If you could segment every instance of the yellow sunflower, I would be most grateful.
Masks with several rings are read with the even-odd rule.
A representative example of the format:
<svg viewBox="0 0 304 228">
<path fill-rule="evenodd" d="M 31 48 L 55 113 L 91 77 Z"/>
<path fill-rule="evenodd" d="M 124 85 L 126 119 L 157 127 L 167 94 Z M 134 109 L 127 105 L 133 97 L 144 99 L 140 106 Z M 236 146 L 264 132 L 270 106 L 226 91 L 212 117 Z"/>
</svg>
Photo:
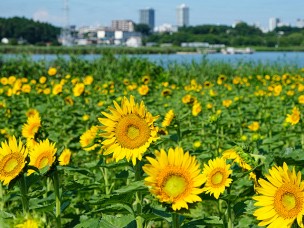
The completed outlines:
<svg viewBox="0 0 304 228">
<path fill-rule="evenodd" d="M 184 208 L 188 209 L 188 203 L 198 202 L 203 200 L 197 195 L 204 191 L 199 187 L 204 183 L 204 179 L 195 156 L 190 156 L 188 152 L 184 153 L 182 148 L 177 147 L 176 149 L 170 148 L 168 151 L 168 155 L 162 148 L 160 151 L 156 151 L 156 158 L 147 157 L 147 159 L 150 163 L 143 166 L 144 172 L 149 176 L 145 178 L 145 184 L 150 188 L 150 192 L 161 202 L 172 204 L 172 209 L 175 211 Z"/>
<path fill-rule="evenodd" d="M 226 164 L 226 160 L 223 158 L 215 158 L 214 160 L 210 160 L 208 161 L 208 165 L 204 164 L 203 176 L 206 181 L 203 191 L 207 193 L 213 194 L 216 199 L 218 199 L 220 194 L 224 192 L 226 187 L 230 187 L 229 186 L 232 181 L 232 179 L 228 177 L 232 172 L 232 171 L 229 164 Z"/>
<path fill-rule="evenodd" d="M 192 107 L 192 115 L 194 116 L 198 116 L 198 114 L 202 111 L 202 107 L 200 103 L 198 102 L 194 102 L 193 106 Z"/>
<path fill-rule="evenodd" d="M 68 165 L 70 162 L 70 160 L 72 152 L 71 153 L 70 149 L 66 148 L 66 150 L 65 148 L 59 157 L 59 163 L 61 166 L 66 165 Z"/>
<path fill-rule="evenodd" d="M 293 107 L 292 114 L 287 114 L 287 116 L 285 120 L 287 122 L 291 124 L 292 125 L 293 125 L 297 124 L 300 120 L 300 116 L 301 114 L 298 108 L 297 107 Z"/>
<path fill-rule="evenodd" d="M 14 227 L 17 228 L 39 228 L 39 224 L 36 220 L 32 219 L 28 219 L 23 223 L 18 224 Z"/>
<path fill-rule="evenodd" d="M 38 110 L 37 110 L 33 108 L 29 109 L 26 113 L 26 116 L 28 117 L 37 116 L 35 115 L 39 116 L 39 114 Z"/>
<path fill-rule="evenodd" d="M 115 108 L 109 107 L 111 114 L 103 112 L 101 113 L 108 118 L 99 118 L 100 123 L 104 125 L 100 128 L 105 132 L 100 135 L 106 139 L 102 142 L 105 156 L 106 155 L 113 153 L 113 157 L 118 161 L 125 158 L 129 161 L 131 158 L 134 166 L 136 163 L 136 159 L 142 160 L 142 155 L 144 154 L 152 142 L 153 142 L 160 138 L 157 136 L 158 128 L 154 126 L 154 121 L 158 119 L 158 116 L 153 116 L 146 108 L 143 101 L 139 104 L 134 102 L 134 98 L 131 94 L 129 101 L 125 96 L 121 102 L 121 107 L 115 100 L 114 103 Z"/>
<path fill-rule="evenodd" d="M 48 70 L 48 74 L 49 76 L 53 76 L 57 73 L 57 69 L 53 67 L 50 67 Z"/>
<path fill-rule="evenodd" d="M 296 218 L 299 226 L 303 228 L 302 218 L 304 214 L 304 181 L 301 181 L 301 172 L 296 173 L 295 169 L 290 170 L 284 161 L 283 167 L 274 166 L 269 170 L 269 174 L 266 175 L 267 180 L 260 178 L 259 181 L 260 186 L 256 190 L 258 194 L 257 196 L 253 196 L 253 200 L 258 201 L 253 205 L 260 207 L 254 213 L 258 220 L 262 220 L 261 221 L 258 226 L 279 227 L 291 227 Z"/>
<path fill-rule="evenodd" d="M 85 84 L 83 83 L 78 83 L 74 86 L 73 91 L 73 93 L 75 97 L 81 96 L 85 90 Z"/>
<path fill-rule="evenodd" d="M 27 123 L 23 125 L 22 130 L 22 136 L 26 138 L 34 138 L 36 134 L 41 126 L 41 120 L 39 115 L 36 115 L 28 117 L 27 122 Z"/>
<path fill-rule="evenodd" d="M 93 143 L 97 135 L 98 129 L 98 127 L 96 126 L 92 126 L 92 127 L 83 133 L 80 137 L 80 144 L 83 149 L 84 147 L 84 150 L 89 151 L 94 150 L 98 145 Z"/>
<path fill-rule="evenodd" d="M 0 179 L 3 183 L 4 185 L 8 185 L 10 181 L 20 174 L 25 165 L 25 160 L 28 153 L 28 151 L 24 145 L 22 143 L 20 139 L 18 144 L 17 139 L 13 136 L 8 139 L 8 142 L 3 142 L 1 143 L 0 152 Z"/>
<path fill-rule="evenodd" d="M 253 122 L 249 125 L 248 124 L 248 128 L 252 131 L 256 131 L 259 130 L 260 127 L 259 122 L 255 121 Z"/>
<path fill-rule="evenodd" d="M 239 165 L 243 170 L 248 171 L 252 170 L 253 169 L 251 165 L 249 164 L 250 160 L 251 159 L 249 154 L 245 153 L 241 147 L 240 147 L 237 146 L 230 149 L 224 151 L 222 155 L 223 158 L 231 160 Z M 254 172 L 250 172 L 249 174 L 249 178 L 254 181 L 255 187 L 258 186 L 256 175 Z"/>
<path fill-rule="evenodd" d="M 172 121 L 175 116 L 174 112 L 171 108 L 171 110 L 169 110 L 166 114 L 164 119 L 162 123 L 162 127 L 165 127 L 163 128 L 170 126 L 170 125 Z"/>
<path fill-rule="evenodd" d="M 55 143 L 50 143 L 48 139 L 47 139 L 45 140 L 44 140 L 35 145 L 29 152 L 30 161 L 29 165 L 32 166 L 37 167 L 35 168 L 41 169 L 47 166 L 52 166 L 55 160 L 55 155 L 57 150 L 55 147 Z M 29 175 L 35 171 L 33 170 L 29 170 L 28 172 L 28 176 Z"/>
<path fill-rule="evenodd" d="M 145 94 L 146 96 L 149 91 L 149 87 L 147 85 L 143 85 L 139 87 L 138 90 L 139 94 L 144 96 Z"/>
</svg>

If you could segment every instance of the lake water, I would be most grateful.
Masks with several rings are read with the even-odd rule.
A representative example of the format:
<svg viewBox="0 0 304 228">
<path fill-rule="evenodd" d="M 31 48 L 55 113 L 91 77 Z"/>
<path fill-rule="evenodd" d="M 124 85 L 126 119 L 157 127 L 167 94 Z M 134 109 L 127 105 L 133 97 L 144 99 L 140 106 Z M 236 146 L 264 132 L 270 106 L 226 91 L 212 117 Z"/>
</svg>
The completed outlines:
<svg viewBox="0 0 304 228">
<path fill-rule="evenodd" d="M 218 61 L 230 63 L 234 64 L 236 63 L 245 62 L 264 63 L 268 64 L 293 65 L 299 67 L 304 67 L 304 52 L 256 52 L 252 54 L 237 54 L 229 55 L 220 53 L 210 54 L 202 55 L 204 54 L 157 54 L 127 55 L 128 57 L 141 58 L 145 58 L 151 61 L 164 65 L 174 62 L 177 63 L 184 63 L 199 62 L 205 59 L 212 61 Z M 42 60 L 49 61 L 55 60 L 59 56 L 53 54 L 34 54 L 30 56 L 36 61 Z M 101 55 L 93 54 L 86 55 L 81 55 L 78 57 L 87 60 L 93 60 L 101 57 Z M 8 54 L 2 55 L 4 59 L 9 58 L 13 58 L 18 57 L 18 55 Z M 71 57 L 68 55 L 58 55 L 63 58 L 68 59 Z"/>
</svg>

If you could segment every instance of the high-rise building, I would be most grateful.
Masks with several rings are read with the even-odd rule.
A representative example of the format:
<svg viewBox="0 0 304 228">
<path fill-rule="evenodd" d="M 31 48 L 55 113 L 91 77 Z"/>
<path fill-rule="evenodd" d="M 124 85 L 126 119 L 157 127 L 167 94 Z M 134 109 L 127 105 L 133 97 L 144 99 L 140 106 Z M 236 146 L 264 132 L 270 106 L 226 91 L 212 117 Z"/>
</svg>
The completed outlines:
<svg viewBox="0 0 304 228">
<path fill-rule="evenodd" d="M 278 27 L 279 22 L 280 24 L 280 19 L 279 18 L 275 18 L 273 17 L 269 19 L 269 31 L 273 31 L 276 27 Z"/>
<path fill-rule="evenodd" d="M 185 26 L 189 26 L 189 7 L 184 4 L 182 4 L 177 7 L 177 26 L 181 27 Z"/>
<path fill-rule="evenodd" d="M 126 31 L 133 32 L 134 30 L 134 22 L 131 20 L 112 20 L 112 29 L 116 31 Z"/>
<path fill-rule="evenodd" d="M 149 28 L 150 26 L 151 30 L 153 30 L 155 26 L 155 12 L 153 8 L 150 8 L 146 9 L 142 9 L 140 10 L 140 14 L 139 23 L 141 24 L 145 24 L 149 25 Z"/>
</svg>

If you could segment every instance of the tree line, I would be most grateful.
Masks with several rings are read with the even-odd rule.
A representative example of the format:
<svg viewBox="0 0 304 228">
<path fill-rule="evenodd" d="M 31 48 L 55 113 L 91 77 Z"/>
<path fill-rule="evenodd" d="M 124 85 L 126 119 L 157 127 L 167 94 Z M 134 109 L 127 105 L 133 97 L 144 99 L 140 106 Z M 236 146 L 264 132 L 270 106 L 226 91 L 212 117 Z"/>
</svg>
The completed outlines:
<svg viewBox="0 0 304 228">
<path fill-rule="evenodd" d="M 21 43 L 41 45 L 47 43 L 58 44 L 58 37 L 60 34 L 61 29 L 48 23 L 44 23 L 35 21 L 31 19 L 29 19 L 22 17 L 14 17 L 12 18 L 0 18 L 0 41 L 2 38 L 6 38 L 10 39 L 10 43 L 14 44 Z"/>
<path fill-rule="evenodd" d="M 224 25 L 204 25 L 184 27 L 179 28 L 178 32 L 174 33 L 164 32 L 166 33 L 151 33 L 144 37 L 144 42 L 154 42 L 159 44 L 164 43 L 172 43 L 178 46 L 184 42 L 205 42 L 211 44 L 223 44 L 227 46 L 256 46 L 273 47 L 304 46 L 304 28 L 285 26 L 275 28 L 274 31 L 264 33 L 258 28 L 254 26 L 251 26 L 243 22 L 240 22 L 235 27 Z"/>
</svg>

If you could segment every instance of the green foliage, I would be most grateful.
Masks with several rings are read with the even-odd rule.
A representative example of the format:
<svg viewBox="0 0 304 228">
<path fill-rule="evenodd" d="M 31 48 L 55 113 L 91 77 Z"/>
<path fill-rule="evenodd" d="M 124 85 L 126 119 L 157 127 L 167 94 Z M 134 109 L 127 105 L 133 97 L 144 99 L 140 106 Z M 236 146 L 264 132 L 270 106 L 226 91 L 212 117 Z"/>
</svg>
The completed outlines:
<svg viewBox="0 0 304 228">
<path fill-rule="evenodd" d="M 9 39 L 13 39 L 18 40 L 23 39 L 25 43 L 34 44 L 45 44 L 51 42 L 55 44 L 58 43 L 57 39 L 60 32 L 60 28 L 54 26 L 48 23 L 36 22 L 31 19 L 27 19 L 23 17 L 15 17 L 11 18 L 0 18 L 0 36 L 1 38 L 5 37 Z"/>
</svg>

